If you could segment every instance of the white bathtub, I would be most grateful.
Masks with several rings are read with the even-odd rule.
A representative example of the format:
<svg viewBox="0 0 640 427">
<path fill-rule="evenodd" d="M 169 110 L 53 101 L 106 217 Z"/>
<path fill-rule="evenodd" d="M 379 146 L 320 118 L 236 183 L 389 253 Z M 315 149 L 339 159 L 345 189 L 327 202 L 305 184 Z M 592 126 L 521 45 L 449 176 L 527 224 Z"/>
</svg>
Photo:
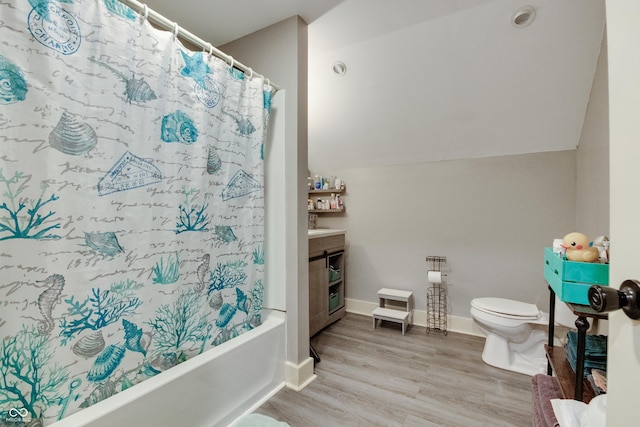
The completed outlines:
<svg viewBox="0 0 640 427">
<path fill-rule="evenodd" d="M 148 427 L 199 427 L 226 426 L 246 412 L 251 410 L 284 386 L 285 346 L 285 314 L 277 311 L 264 311 L 262 325 L 139 384 L 50 425 L 50 427 L 77 427 L 81 426 L 102 427 Z"/>
</svg>

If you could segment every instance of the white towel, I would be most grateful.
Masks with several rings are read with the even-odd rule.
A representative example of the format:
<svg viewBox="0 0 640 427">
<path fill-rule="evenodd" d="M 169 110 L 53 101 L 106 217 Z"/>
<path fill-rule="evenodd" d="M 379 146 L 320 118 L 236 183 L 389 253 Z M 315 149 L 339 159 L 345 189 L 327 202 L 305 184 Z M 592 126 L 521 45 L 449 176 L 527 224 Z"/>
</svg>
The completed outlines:
<svg viewBox="0 0 640 427">
<path fill-rule="evenodd" d="M 606 423 L 606 404 L 607 394 L 594 397 L 588 405 L 583 402 L 570 399 L 552 399 L 551 403 L 560 427 L 605 427 Z"/>
</svg>

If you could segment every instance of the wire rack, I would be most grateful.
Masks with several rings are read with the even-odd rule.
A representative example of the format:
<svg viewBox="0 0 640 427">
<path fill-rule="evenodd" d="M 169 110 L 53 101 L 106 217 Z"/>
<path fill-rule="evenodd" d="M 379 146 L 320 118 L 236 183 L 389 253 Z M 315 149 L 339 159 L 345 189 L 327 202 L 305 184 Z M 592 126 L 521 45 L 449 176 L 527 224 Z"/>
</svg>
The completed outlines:
<svg viewBox="0 0 640 427">
<path fill-rule="evenodd" d="M 442 287 L 440 283 L 430 283 L 426 293 L 427 309 L 427 324 L 426 333 L 441 333 L 447 336 L 447 292 L 446 288 Z M 440 256 L 427 256 L 426 260 L 428 267 L 428 271 L 434 271 L 441 272 L 446 262 L 446 257 Z M 447 275 L 442 274 L 443 277 Z"/>
</svg>

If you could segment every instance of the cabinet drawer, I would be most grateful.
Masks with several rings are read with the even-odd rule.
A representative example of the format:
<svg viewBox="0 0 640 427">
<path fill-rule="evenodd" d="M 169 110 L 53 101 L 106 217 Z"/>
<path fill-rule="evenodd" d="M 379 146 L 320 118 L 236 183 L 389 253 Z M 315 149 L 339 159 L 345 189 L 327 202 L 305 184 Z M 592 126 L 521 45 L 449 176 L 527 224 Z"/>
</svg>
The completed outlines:
<svg viewBox="0 0 640 427">
<path fill-rule="evenodd" d="M 544 278 L 560 299 L 562 301 L 578 304 L 589 305 L 587 294 L 589 287 L 595 284 L 604 286 L 608 286 L 609 278 L 609 264 L 576 262 L 567 260 L 562 258 L 553 252 L 552 248 L 545 248 L 544 253 Z"/>
<path fill-rule="evenodd" d="M 344 249 L 345 242 L 345 238 L 344 234 L 331 236 L 309 239 L 309 258 L 316 256 L 322 255 L 326 251 L 329 253 L 339 251 Z"/>
</svg>

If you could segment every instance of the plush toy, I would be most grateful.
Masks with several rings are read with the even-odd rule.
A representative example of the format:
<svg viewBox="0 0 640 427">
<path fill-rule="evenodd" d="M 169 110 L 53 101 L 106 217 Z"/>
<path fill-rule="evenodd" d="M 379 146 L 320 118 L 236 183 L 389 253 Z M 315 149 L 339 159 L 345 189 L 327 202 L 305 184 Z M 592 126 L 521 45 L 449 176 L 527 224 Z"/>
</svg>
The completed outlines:
<svg viewBox="0 0 640 427">
<path fill-rule="evenodd" d="M 561 246 L 566 249 L 566 257 L 568 260 L 582 262 L 594 262 L 598 260 L 599 256 L 599 250 L 594 247 L 589 247 L 589 239 L 585 234 L 577 232 L 573 232 L 564 236 Z"/>
</svg>

